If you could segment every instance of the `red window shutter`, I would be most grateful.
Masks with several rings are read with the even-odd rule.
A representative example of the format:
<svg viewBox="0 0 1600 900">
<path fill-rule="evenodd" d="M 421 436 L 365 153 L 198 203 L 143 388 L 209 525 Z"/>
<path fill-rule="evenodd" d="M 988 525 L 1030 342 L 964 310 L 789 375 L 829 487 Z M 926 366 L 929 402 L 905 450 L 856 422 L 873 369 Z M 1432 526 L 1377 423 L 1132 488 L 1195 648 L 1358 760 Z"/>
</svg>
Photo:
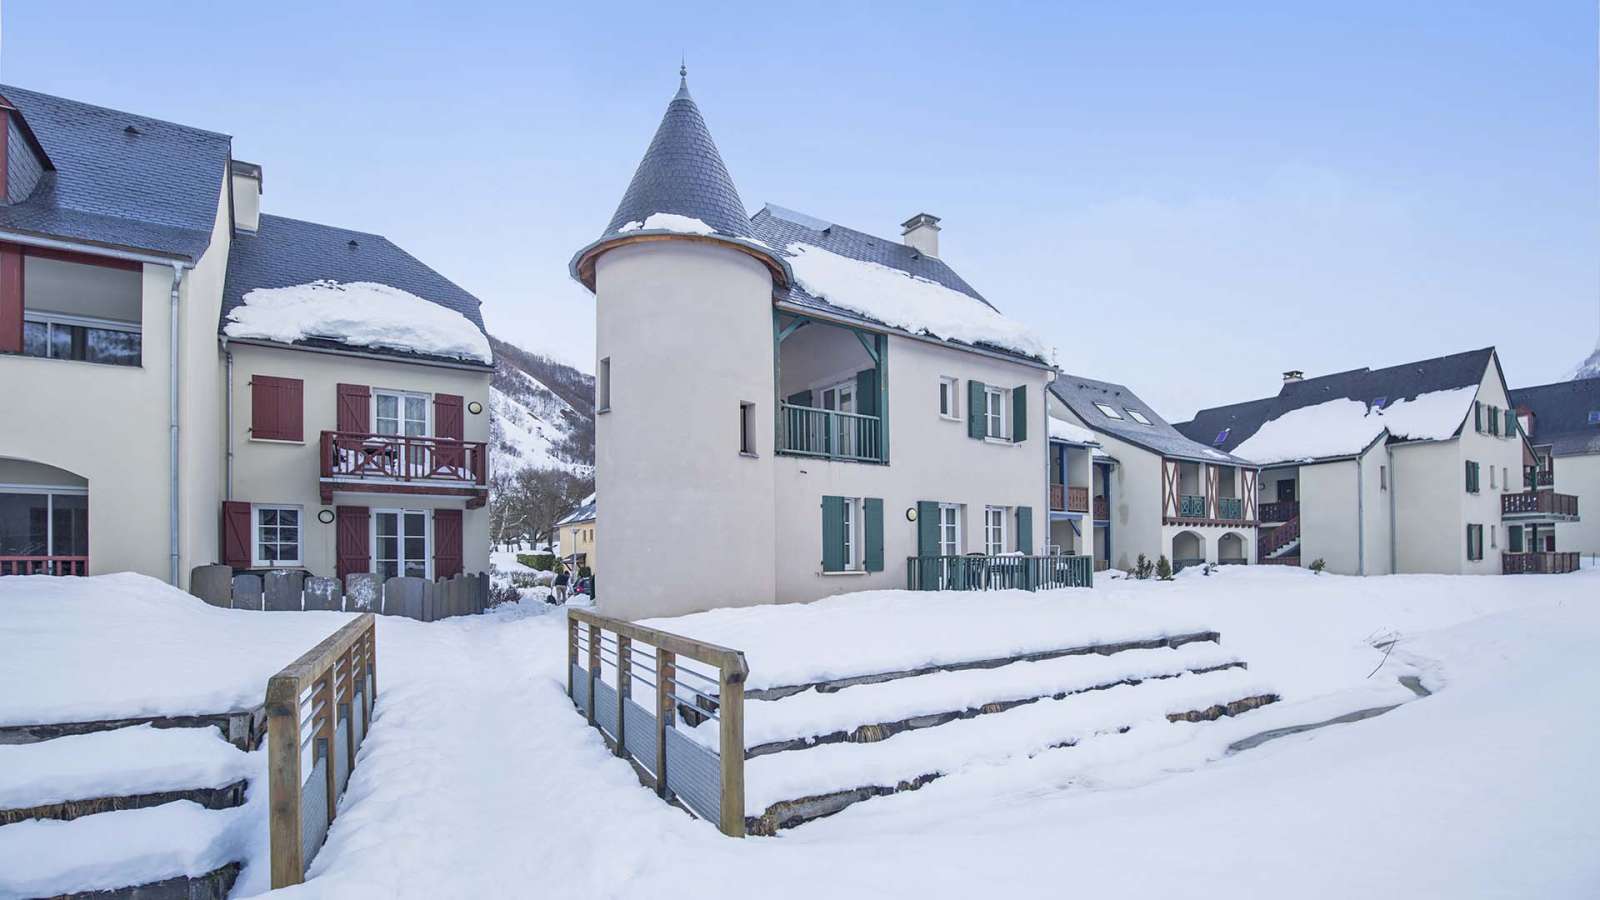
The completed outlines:
<svg viewBox="0 0 1600 900">
<path fill-rule="evenodd" d="M 463 568 L 462 529 L 462 510 L 438 509 L 433 513 L 434 533 L 435 568 L 435 578 L 451 577 L 461 573 Z"/>
<path fill-rule="evenodd" d="M 20 248 L 14 245 L 0 245 L 0 352 L 21 353 L 23 344 L 23 312 L 24 298 L 23 257 Z"/>
<path fill-rule="evenodd" d="M 371 558 L 369 532 L 370 516 L 368 507 L 341 506 L 337 508 L 336 531 L 336 574 L 341 579 L 351 573 L 369 573 Z"/>
<path fill-rule="evenodd" d="M 434 428 L 436 437 L 460 441 L 464 439 L 463 399 L 460 395 L 436 394 L 434 400 Z"/>
<path fill-rule="evenodd" d="M 366 434 L 371 432 L 370 411 L 370 390 L 367 385 L 337 384 L 336 412 L 337 418 L 337 430 L 341 432 Z"/>
<path fill-rule="evenodd" d="M 251 433 L 254 438 L 273 440 L 303 441 L 303 382 L 299 379 L 254 375 L 251 380 L 252 398 L 252 416 Z"/>
<path fill-rule="evenodd" d="M 249 568 L 252 561 L 252 512 L 250 503 L 237 501 L 224 501 L 222 505 L 222 564 L 240 568 Z"/>
</svg>

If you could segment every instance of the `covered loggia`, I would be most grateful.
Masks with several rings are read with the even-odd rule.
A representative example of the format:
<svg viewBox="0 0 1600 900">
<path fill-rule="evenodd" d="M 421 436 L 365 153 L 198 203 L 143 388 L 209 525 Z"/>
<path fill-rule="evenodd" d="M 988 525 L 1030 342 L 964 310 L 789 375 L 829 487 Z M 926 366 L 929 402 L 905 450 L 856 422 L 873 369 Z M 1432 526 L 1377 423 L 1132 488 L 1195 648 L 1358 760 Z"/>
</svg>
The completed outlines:
<svg viewBox="0 0 1600 900">
<path fill-rule="evenodd" d="M 775 314 L 775 357 L 778 391 L 777 452 L 862 462 L 886 462 L 888 458 L 886 335 L 801 316 Z"/>
</svg>

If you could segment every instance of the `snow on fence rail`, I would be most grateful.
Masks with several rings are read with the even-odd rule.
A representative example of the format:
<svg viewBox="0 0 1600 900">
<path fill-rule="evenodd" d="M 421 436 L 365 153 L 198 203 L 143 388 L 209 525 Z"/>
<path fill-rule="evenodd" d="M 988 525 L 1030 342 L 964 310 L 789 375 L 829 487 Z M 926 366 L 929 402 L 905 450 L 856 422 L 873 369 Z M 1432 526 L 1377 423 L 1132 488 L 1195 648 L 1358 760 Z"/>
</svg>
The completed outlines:
<svg viewBox="0 0 1600 900">
<path fill-rule="evenodd" d="M 744 684 L 748 671 L 743 652 L 576 609 L 568 609 L 568 695 L 617 756 L 631 761 L 641 781 L 669 802 L 676 801 L 700 817 L 716 823 L 724 835 L 744 837 Z M 691 727 L 711 719 L 717 721 L 717 747 L 709 747 L 677 726 L 680 720 Z M 680 656 L 713 668 L 715 677 L 679 661 Z"/>
<path fill-rule="evenodd" d="M 321 846 L 335 815 L 337 802 L 354 767 L 358 750 L 369 729 L 376 692 L 375 617 L 366 612 L 341 628 L 267 681 L 266 702 L 268 736 L 269 818 L 271 884 L 274 889 L 302 883 L 306 869 Z"/>
<path fill-rule="evenodd" d="M 352 573 L 342 579 L 311 576 L 299 571 L 275 570 L 260 574 L 249 573 L 234 575 L 231 567 L 223 565 L 195 566 L 190 577 L 190 593 L 213 605 L 225 608 L 274 611 L 317 610 L 382 613 L 427 621 L 484 612 L 489 606 L 490 579 L 487 573 L 461 574 L 433 581 L 416 577 L 392 577 L 385 580 L 374 574 Z"/>
</svg>

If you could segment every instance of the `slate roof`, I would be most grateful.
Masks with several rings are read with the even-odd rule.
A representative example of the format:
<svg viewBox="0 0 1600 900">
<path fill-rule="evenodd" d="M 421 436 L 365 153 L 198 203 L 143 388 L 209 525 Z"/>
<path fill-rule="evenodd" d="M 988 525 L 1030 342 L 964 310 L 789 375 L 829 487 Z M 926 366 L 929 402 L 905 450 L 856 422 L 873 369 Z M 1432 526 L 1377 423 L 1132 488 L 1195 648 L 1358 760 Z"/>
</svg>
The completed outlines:
<svg viewBox="0 0 1600 900">
<path fill-rule="evenodd" d="M 53 167 L 42 175 L 28 198 L 0 207 L 0 230 L 152 254 L 195 262 L 209 246 L 230 157 L 231 140 L 229 136 L 0 84 L 0 95 L 16 107 Z"/>
<path fill-rule="evenodd" d="M 748 238 L 752 234 L 745 207 L 699 110 L 688 90 L 685 78 L 680 79 L 680 89 L 669 104 L 661 123 L 602 237 L 616 236 L 629 223 L 642 222 L 654 213 L 671 213 L 697 219 L 712 227 L 719 234 Z"/>
<path fill-rule="evenodd" d="M 1360 368 L 1283 384 L 1276 396 L 1200 410 L 1191 421 L 1177 424 L 1176 429 L 1192 440 L 1230 452 L 1258 431 L 1262 425 L 1293 410 L 1337 399 L 1351 399 L 1365 402 L 1370 407 L 1379 398 L 1384 398 L 1385 406 L 1400 400 L 1411 400 L 1420 395 L 1478 385 L 1490 360 L 1495 358 L 1493 346 L 1379 369 Z M 1226 439 L 1218 444 L 1211 443 L 1225 429 L 1229 430 Z"/>
<path fill-rule="evenodd" d="M 396 287 L 462 314 L 481 331 L 485 331 L 478 299 L 382 236 L 282 217 L 262 214 L 257 234 L 241 232 L 233 238 L 224 287 L 220 329 L 227 321 L 229 312 L 243 303 L 244 296 L 253 289 L 289 287 L 326 279 L 341 282 L 376 282 Z M 370 348 L 361 348 L 363 352 L 379 352 Z"/>
<path fill-rule="evenodd" d="M 1530 441 L 1537 445 L 1551 445 L 1553 456 L 1566 456 L 1600 453 L 1600 424 L 1589 424 L 1589 416 L 1600 412 L 1600 377 L 1596 377 L 1518 389 L 1509 392 L 1514 407 L 1531 411 L 1534 418 Z"/>
<path fill-rule="evenodd" d="M 1183 435 L 1126 386 L 1061 372 L 1050 386 L 1050 391 L 1091 429 L 1111 436 L 1167 457 L 1209 463 L 1224 463 L 1254 468 L 1256 464 L 1198 443 Z M 1096 402 L 1105 403 L 1125 416 L 1120 420 L 1107 416 L 1095 406 Z M 1138 411 L 1151 421 L 1151 425 L 1142 425 L 1128 415 L 1129 408 Z"/>
<path fill-rule="evenodd" d="M 575 509 L 556 523 L 557 526 L 593 520 L 596 518 L 596 495 L 592 494 Z"/>
</svg>

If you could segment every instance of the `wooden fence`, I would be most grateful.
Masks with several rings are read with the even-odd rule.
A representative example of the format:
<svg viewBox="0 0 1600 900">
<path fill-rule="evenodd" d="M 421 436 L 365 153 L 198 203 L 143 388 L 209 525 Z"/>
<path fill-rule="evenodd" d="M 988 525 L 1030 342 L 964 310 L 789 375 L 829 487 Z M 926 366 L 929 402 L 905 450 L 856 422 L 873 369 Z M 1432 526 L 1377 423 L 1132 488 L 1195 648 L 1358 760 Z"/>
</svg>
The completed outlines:
<svg viewBox="0 0 1600 900">
<path fill-rule="evenodd" d="M 342 579 L 311 576 L 296 570 L 275 570 L 262 573 L 234 574 L 231 567 L 220 565 L 195 566 L 191 571 L 190 592 L 211 604 L 224 608 L 275 611 L 321 610 L 382 613 L 427 621 L 484 612 L 489 605 L 491 583 L 488 573 L 460 574 L 434 581 L 416 577 L 392 577 L 386 580 L 374 574 L 352 573 Z"/>
<path fill-rule="evenodd" d="M 356 761 L 357 752 L 368 731 L 377 691 L 374 615 L 365 612 L 269 679 L 266 694 L 268 739 L 269 821 L 271 886 L 277 888 L 303 883 L 305 872 L 320 847 L 335 816 L 337 803 Z"/>
<path fill-rule="evenodd" d="M 568 609 L 568 695 L 617 756 L 630 760 L 641 781 L 669 802 L 676 802 L 700 817 L 716 823 L 724 835 L 744 837 L 744 684 L 748 669 L 742 652 L 579 610 Z M 703 726 L 715 722 L 715 741 Z"/>
<path fill-rule="evenodd" d="M 1094 565 L 1091 557 L 1060 555 L 1034 556 L 1011 555 L 991 556 L 974 554 L 961 556 L 922 556 L 907 558 L 907 589 L 912 590 L 948 590 L 967 591 L 1017 589 L 1033 591 L 1072 587 L 1092 587 Z"/>
</svg>

